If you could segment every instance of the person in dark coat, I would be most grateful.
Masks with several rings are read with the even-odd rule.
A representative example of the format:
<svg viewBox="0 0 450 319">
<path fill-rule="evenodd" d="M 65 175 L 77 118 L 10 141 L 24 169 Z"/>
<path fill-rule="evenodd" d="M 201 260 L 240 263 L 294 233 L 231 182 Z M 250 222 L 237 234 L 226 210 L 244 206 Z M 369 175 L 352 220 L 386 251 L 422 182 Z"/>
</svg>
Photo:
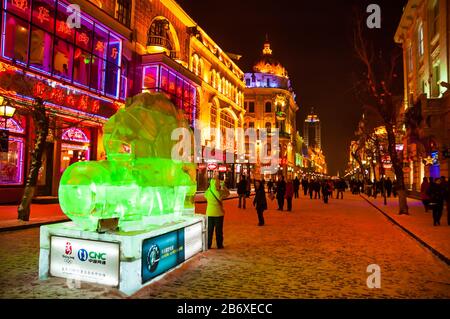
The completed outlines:
<svg viewBox="0 0 450 319">
<path fill-rule="evenodd" d="M 324 180 L 322 183 L 321 187 L 322 195 L 324 196 L 322 196 L 324 203 L 328 204 L 328 198 L 330 194 L 332 191 L 331 181 Z"/>
<path fill-rule="evenodd" d="M 430 198 L 427 192 L 430 185 L 430 184 L 427 177 L 423 177 L 423 180 L 421 186 L 420 193 L 420 197 L 425 209 L 425 212 L 428 212 L 428 208 Z"/>
<path fill-rule="evenodd" d="M 294 197 L 297 198 L 299 198 L 299 192 L 300 184 L 300 180 L 296 177 L 293 182 L 294 193 Z"/>
<path fill-rule="evenodd" d="M 433 225 L 435 226 L 440 225 L 440 220 L 442 215 L 443 207 L 444 203 L 445 191 L 443 187 L 441 179 L 436 179 L 435 183 L 430 183 L 427 194 L 429 195 L 430 199 L 429 205 L 432 209 L 433 213 Z"/>
<path fill-rule="evenodd" d="M 307 196 L 308 190 L 308 180 L 305 178 L 303 178 L 302 181 L 302 186 L 304 194 L 304 196 Z"/>
<path fill-rule="evenodd" d="M 337 192 L 336 199 L 339 199 L 339 194 L 341 194 L 341 199 L 343 199 L 343 193 L 344 193 L 347 186 L 346 182 L 342 179 L 341 179 L 337 182 L 336 189 L 337 187 Z"/>
<path fill-rule="evenodd" d="M 268 192 L 271 193 L 272 193 L 273 187 L 273 182 L 271 178 L 267 184 L 268 188 Z"/>
<path fill-rule="evenodd" d="M 320 199 L 321 186 L 321 182 L 319 180 L 315 180 L 313 184 L 314 186 L 314 190 L 315 194 L 314 195 L 314 199 Z"/>
<path fill-rule="evenodd" d="M 239 197 L 238 208 L 241 208 L 242 205 L 243 209 L 246 209 L 246 204 L 247 186 L 247 182 L 245 176 L 242 176 L 242 178 L 239 182 L 238 184 L 237 191 Z"/>
<path fill-rule="evenodd" d="M 277 183 L 276 195 L 278 203 L 278 210 L 282 211 L 283 210 L 285 194 L 286 190 L 286 183 L 283 176 L 282 175 L 280 179 Z"/>
<path fill-rule="evenodd" d="M 311 199 L 313 199 L 313 195 L 314 187 L 315 187 L 314 184 L 314 180 L 310 179 L 312 180 L 309 180 L 308 186 L 308 190 L 310 198 Z"/>
<path fill-rule="evenodd" d="M 387 193 L 387 197 L 389 197 L 390 199 L 392 192 L 392 182 L 390 178 L 388 177 L 386 181 L 385 182 L 385 188 Z"/>
<path fill-rule="evenodd" d="M 253 205 L 255 206 L 257 212 L 258 218 L 258 226 L 263 226 L 265 223 L 263 213 L 267 208 L 267 202 L 264 189 L 264 182 L 257 180 L 255 183 L 255 196 L 253 201 Z"/>
<path fill-rule="evenodd" d="M 392 192 L 395 199 L 397 196 L 397 186 L 398 184 L 396 179 L 394 179 L 392 186 Z"/>
</svg>

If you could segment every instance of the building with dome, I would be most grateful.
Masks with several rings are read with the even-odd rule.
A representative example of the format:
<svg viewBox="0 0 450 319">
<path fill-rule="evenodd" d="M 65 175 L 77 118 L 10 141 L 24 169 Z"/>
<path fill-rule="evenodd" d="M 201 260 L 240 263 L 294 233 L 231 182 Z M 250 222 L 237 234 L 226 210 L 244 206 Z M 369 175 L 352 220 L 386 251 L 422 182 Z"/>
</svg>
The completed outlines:
<svg viewBox="0 0 450 319">
<path fill-rule="evenodd" d="M 291 85 L 287 71 L 281 63 L 274 57 L 270 43 L 266 37 L 261 56 L 254 64 L 253 72 L 245 73 L 244 77 L 246 85 L 244 93 L 244 107 L 246 111 L 244 121 L 244 128 L 266 129 L 270 139 L 270 133 L 275 128 L 279 129 L 280 152 L 279 157 L 279 173 L 287 177 L 294 177 L 298 172 L 296 166 L 295 142 L 296 140 L 296 113 L 299 108 L 295 100 L 296 97 Z M 246 165 L 242 165 L 242 173 L 248 175 L 249 172 L 252 178 L 262 178 L 259 174 L 260 170 L 260 162 L 253 165 L 250 163 Z M 274 178 L 268 174 L 264 174 L 265 179 Z M 268 145 L 268 155 L 271 155 L 271 149 Z M 247 159 L 237 159 L 243 161 Z"/>
</svg>

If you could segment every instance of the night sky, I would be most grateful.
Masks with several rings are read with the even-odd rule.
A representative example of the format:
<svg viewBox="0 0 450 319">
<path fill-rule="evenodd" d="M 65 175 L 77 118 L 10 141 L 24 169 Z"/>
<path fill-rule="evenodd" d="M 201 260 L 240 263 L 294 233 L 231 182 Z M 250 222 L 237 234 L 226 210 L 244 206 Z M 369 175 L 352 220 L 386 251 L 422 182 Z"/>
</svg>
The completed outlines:
<svg viewBox="0 0 450 319">
<path fill-rule="evenodd" d="M 281 0 L 277 1 L 263 0 L 177 0 L 183 9 L 209 34 L 224 51 L 244 55 L 237 63 L 244 72 L 251 72 L 253 64 L 260 56 L 266 32 L 268 34 L 274 56 L 287 68 L 300 108 L 297 114 L 297 128 L 302 136 L 303 122 L 312 106 L 322 121 L 322 145 L 328 165 L 328 174 L 335 175 L 339 169 L 342 176 L 348 160 L 348 148 L 361 114 L 361 106 L 355 97 L 355 79 L 360 78 L 362 69 L 359 61 L 355 56 L 353 48 L 353 30 L 355 9 L 367 17 L 366 9 L 368 4 L 373 3 L 380 5 L 382 20 L 381 29 L 372 30 L 370 34 L 377 38 L 382 49 L 387 51 L 396 45 L 393 39 L 406 0 L 318 0 L 314 1 L 294 0 Z"/>
</svg>

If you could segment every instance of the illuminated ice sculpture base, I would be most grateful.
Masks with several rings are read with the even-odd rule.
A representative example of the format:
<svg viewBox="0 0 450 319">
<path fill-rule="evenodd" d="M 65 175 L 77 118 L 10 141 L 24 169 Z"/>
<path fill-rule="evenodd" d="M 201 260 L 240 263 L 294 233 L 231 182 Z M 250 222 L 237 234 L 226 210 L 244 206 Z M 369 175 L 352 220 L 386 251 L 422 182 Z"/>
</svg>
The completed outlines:
<svg viewBox="0 0 450 319">
<path fill-rule="evenodd" d="M 157 279 L 169 271 L 174 269 L 195 255 L 207 249 L 207 218 L 203 215 L 182 216 L 176 221 L 163 225 L 156 225 L 140 231 L 130 232 L 114 232 L 100 233 L 84 230 L 73 222 L 67 222 L 49 225 L 41 226 L 40 237 L 39 279 L 44 280 L 53 277 L 67 278 L 67 289 L 74 288 L 84 289 L 79 282 L 90 282 L 114 287 L 127 295 L 131 295 L 146 285 Z"/>
</svg>

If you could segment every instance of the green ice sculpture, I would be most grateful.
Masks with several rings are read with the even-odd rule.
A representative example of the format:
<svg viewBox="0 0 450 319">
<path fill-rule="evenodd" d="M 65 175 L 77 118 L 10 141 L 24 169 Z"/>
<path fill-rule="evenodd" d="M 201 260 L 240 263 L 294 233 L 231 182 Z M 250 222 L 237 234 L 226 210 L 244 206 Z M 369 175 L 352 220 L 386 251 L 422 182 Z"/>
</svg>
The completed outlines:
<svg viewBox="0 0 450 319">
<path fill-rule="evenodd" d="M 104 144 L 107 160 L 74 163 L 67 168 L 61 178 L 59 190 L 59 199 L 62 210 L 68 217 L 85 230 L 96 230 L 99 219 L 119 218 L 119 228 L 123 231 L 143 230 L 150 225 L 158 225 L 179 219 L 183 214 L 194 214 L 194 197 L 196 189 L 196 172 L 194 164 L 171 160 L 172 147 L 178 142 L 171 140 L 172 131 L 177 128 L 189 126 L 182 113 L 164 95 L 144 93 L 127 100 L 125 109 L 120 110 L 108 120 L 104 127 Z"/>
</svg>

